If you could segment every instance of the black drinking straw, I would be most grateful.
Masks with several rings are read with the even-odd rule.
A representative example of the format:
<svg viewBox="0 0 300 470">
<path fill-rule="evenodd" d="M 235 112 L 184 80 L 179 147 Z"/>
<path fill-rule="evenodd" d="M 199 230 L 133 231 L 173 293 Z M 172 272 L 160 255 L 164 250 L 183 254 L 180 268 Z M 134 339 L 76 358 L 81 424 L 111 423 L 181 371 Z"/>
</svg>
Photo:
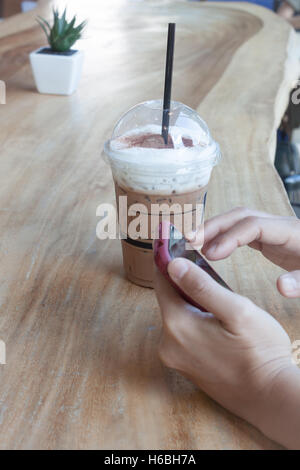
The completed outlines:
<svg viewBox="0 0 300 470">
<path fill-rule="evenodd" d="M 174 50 L 175 34 L 175 23 L 169 23 L 168 28 L 168 39 L 167 44 L 166 63 L 165 74 L 164 97 L 163 105 L 162 128 L 162 136 L 164 140 L 166 146 L 168 142 L 169 122 L 170 113 L 171 93 L 172 83 L 173 61 Z"/>
</svg>

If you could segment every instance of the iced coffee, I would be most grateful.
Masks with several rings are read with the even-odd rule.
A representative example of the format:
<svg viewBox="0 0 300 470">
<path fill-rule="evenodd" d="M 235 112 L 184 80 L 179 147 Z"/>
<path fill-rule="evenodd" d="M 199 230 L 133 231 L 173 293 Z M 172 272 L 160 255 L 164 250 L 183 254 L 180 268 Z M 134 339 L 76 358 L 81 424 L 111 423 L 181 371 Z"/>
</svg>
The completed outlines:
<svg viewBox="0 0 300 470">
<path fill-rule="evenodd" d="M 153 288 L 153 275 L 154 269 L 152 243 L 160 220 L 166 217 L 184 233 L 196 230 L 203 217 L 207 187 L 213 166 L 217 163 L 220 157 L 219 147 L 213 140 L 205 123 L 194 110 L 178 102 L 172 102 L 168 139 L 166 143 L 161 135 L 162 102 L 159 100 L 142 103 L 134 107 L 120 119 L 115 128 L 112 137 L 105 145 L 105 152 L 108 156 L 111 166 L 115 184 L 117 204 L 118 208 L 122 207 L 122 211 L 119 215 L 124 267 L 127 278 L 136 284 Z"/>
</svg>

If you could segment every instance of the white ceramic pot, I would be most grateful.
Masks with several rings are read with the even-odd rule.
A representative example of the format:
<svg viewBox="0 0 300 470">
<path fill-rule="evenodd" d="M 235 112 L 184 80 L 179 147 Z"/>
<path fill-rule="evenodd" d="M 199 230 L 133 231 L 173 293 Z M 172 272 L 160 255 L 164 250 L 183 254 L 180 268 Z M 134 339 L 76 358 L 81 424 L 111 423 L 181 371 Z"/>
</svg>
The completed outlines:
<svg viewBox="0 0 300 470">
<path fill-rule="evenodd" d="M 71 95 L 77 88 L 81 75 L 84 55 L 82 51 L 77 51 L 71 55 L 54 54 L 39 52 L 46 48 L 42 47 L 37 50 L 30 53 L 30 60 L 37 88 L 40 93 L 64 95 Z"/>
</svg>

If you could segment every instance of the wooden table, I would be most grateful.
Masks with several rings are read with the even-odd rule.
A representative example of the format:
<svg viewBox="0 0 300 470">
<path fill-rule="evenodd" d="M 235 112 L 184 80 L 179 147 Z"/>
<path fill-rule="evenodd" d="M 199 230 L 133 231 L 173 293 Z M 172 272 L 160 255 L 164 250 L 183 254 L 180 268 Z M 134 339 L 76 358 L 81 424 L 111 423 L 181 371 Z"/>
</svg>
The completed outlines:
<svg viewBox="0 0 300 470">
<path fill-rule="evenodd" d="M 249 4 L 207 4 L 179 2 L 149 2 L 102 0 L 72 0 L 69 10 L 78 12 L 80 18 L 89 17 L 89 27 L 81 46 L 86 50 L 84 74 L 78 92 L 70 97 L 40 95 L 35 91 L 27 53 L 45 43 L 44 34 L 35 22 L 36 13 L 49 17 L 51 2 L 40 1 L 38 11 L 10 18 L 0 25 L 0 78 L 7 83 L 7 104 L 1 107 L 0 146 L 0 254 L 0 337 L 7 345 L 7 365 L 0 365 L 0 448 L 29 449 L 109 449 L 274 449 L 279 447 L 246 423 L 223 409 L 179 375 L 164 368 L 157 357 L 161 320 L 153 291 L 134 286 L 123 278 L 120 242 L 96 240 L 96 209 L 99 203 L 114 201 L 111 173 L 100 154 L 117 118 L 133 104 L 162 96 L 167 23 L 170 19 L 177 22 L 175 68 L 173 98 L 196 108 L 206 121 L 223 151 L 223 162 L 215 169 L 209 191 L 207 217 L 240 204 L 279 214 L 293 214 L 284 190 L 273 166 L 276 129 L 284 112 L 292 83 L 299 73 L 297 38 L 287 23 L 269 11 Z M 273 314 L 285 327 L 292 339 L 300 339 L 300 302 L 284 300 L 276 291 L 275 280 L 280 271 L 248 248 L 243 248 L 226 261 L 218 263 L 218 270 L 236 291 L 249 297 Z"/>
</svg>

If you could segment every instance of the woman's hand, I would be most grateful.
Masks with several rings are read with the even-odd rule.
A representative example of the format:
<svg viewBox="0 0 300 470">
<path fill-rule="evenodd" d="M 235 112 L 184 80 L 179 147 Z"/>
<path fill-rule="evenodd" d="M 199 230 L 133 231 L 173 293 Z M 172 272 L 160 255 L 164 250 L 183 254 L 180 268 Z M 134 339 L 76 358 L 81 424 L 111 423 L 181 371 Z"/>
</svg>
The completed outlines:
<svg viewBox="0 0 300 470">
<path fill-rule="evenodd" d="M 237 208 L 229 212 L 206 221 L 204 225 L 204 244 L 202 248 L 203 254 L 210 260 L 218 260 L 223 259 L 231 255 L 236 248 L 246 245 L 260 251 L 268 259 L 274 263 L 290 272 L 279 277 L 277 284 L 278 289 L 281 294 L 287 297 L 296 297 L 300 296 L 300 220 L 295 217 L 285 217 L 273 216 L 262 212 L 254 211 L 244 208 Z"/>
<path fill-rule="evenodd" d="M 288 335 L 274 318 L 247 299 L 224 288 L 217 283 L 206 273 L 188 260 L 179 258 L 169 263 L 168 272 L 174 282 L 190 297 L 212 313 L 201 312 L 184 301 L 169 283 L 158 272 L 156 278 L 156 292 L 162 315 L 164 328 L 160 349 L 160 357 L 167 366 L 178 370 L 223 406 L 252 423 L 273 439 L 292 448 L 300 445 L 300 426 L 299 407 L 300 383 L 299 370 L 291 361 L 291 345 Z"/>
</svg>

